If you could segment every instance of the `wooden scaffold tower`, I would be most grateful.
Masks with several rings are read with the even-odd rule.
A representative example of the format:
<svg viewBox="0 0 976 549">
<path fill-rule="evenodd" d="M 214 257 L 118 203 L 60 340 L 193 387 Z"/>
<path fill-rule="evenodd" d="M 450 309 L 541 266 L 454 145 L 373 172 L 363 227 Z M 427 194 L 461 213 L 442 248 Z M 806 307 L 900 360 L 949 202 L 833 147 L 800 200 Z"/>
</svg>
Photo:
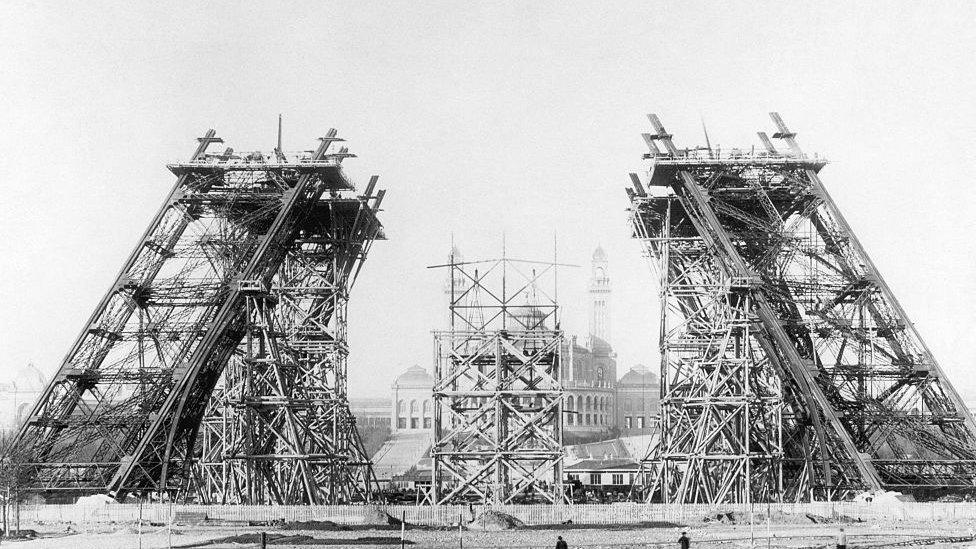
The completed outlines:
<svg viewBox="0 0 976 549">
<path fill-rule="evenodd" d="M 556 299 L 557 263 L 526 261 L 507 258 L 456 263 L 453 254 L 449 264 L 436 266 L 450 270 L 452 284 L 450 305 L 451 325 L 448 331 L 435 332 L 433 478 L 432 502 L 475 501 L 491 504 L 522 502 L 562 502 L 564 498 L 562 479 L 562 424 L 563 392 L 560 380 L 561 347 L 563 340 Z"/>
</svg>

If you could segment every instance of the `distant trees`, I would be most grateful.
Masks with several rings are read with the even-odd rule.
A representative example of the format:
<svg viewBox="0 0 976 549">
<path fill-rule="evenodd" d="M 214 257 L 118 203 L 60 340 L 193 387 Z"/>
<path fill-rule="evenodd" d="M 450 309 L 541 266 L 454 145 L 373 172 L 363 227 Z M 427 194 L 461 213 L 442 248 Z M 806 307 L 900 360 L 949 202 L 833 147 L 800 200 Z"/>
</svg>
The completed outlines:
<svg viewBox="0 0 976 549">
<path fill-rule="evenodd" d="M 20 530 L 19 519 L 19 503 L 25 493 L 25 489 L 29 486 L 31 470 L 27 465 L 29 459 L 26 453 L 15 445 L 14 441 L 18 428 L 15 426 L 9 430 L 0 432 L 0 500 L 2 500 L 3 530 L 5 535 L 9 535 L 11 522 L 9 517 L 12 506 L 13 512 L 13 524 L 15 532 Z"/>
</svg>

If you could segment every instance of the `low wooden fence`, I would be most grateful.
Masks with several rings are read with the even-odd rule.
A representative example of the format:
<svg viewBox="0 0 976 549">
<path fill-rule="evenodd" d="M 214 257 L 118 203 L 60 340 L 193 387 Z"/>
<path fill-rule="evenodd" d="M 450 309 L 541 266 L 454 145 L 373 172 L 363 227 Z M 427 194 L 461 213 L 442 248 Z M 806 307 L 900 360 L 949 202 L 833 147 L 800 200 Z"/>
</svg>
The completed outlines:
<svg viewBox="0 0 976 549">
<path fill-rule="evenodd" d="M 134 522 L 140 519 L 167 524 L 180 515 L 205 515 L 208 519 L 238 521 L 308 521 L 315 520 L 351 524 L 363 523 L 380 511 L 397 518 L 404 517 L 408 523 L 438 525 L 453 524 L 471 521 L 472 509 L 467 506 L 444 505 L 439 506 L 361 505 L 331 506 L 262 506 L 228 505 L 111 504 L 103 505 L 23 505 L 19 509 L 21 524 L 54 523 L 117 523 Z M 517 505 L 495 506 L 491 509 L 514 516 L 528 524 L 551 524 L 569 521 L 579 524 L 629 524 L 652 521 L 687 522 L 698 521 L 707 516 L 730 512 L 765 516 L 767 505 L 682 505 L 617 503 L 613 504 L 550 505 Z M 775 523 L 777 514 L 810 514 L 822 516 L 844 515 L 854 519 L 939 520 L 976 519 L 976 503 L 882 503 L 818 502 L 798 504 L 776 504 L 769 506 Z M 474 514 L 479 514 L 485 508 L 474 506 Z"/>
</svg>

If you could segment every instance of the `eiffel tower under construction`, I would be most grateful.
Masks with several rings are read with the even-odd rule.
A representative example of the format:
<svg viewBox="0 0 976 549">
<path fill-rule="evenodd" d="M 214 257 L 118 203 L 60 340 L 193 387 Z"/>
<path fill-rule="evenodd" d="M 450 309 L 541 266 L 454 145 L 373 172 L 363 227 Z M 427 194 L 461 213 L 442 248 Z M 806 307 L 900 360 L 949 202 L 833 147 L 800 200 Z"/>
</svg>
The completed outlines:
<svg viewBox="0 0 976 549">
<path fill-rule="evenodd" d="M 369 500 L 376 481 L 349 409 L 346 392 L 346 310 L 350 290 L 373 242 L 384 237 L 377 215 L 384 195 L 374 175 L 361 195 L 342 171 L 343 160 L 354 155 L 334 144 L 343 140 L 331 129 L 314 151 L 283 152 L 280 142 L 273 152 L 207 152 L 210 145 L 223 142 L 210 129 L 188 161 L 167 166 L 178 179 L 16 436 L 16 446 L 24 456 L 31 489 L 57 498 L 103 492 L 120 499 L 130 494 L 159 499 L 206 503 L 334 504 Z"/>
<path fill-rule="evenodd" d="M 630 199 L 634 233 L 655 266 L 661 301 L 661 438 L 646 460 L 649 500 L 676 503 L 715 503 L 844 499 L 859 490 L 886 489 L 930 497 L 955 490 L 973 490 L 976 477 L 976 423 L 824 187 L 819 175 L 827 160 L 803 152 L 779 115 L 773 112 L 774 135 L 786 145 L 778 149 L 766 133 L 759 132 L 760 149 L 678 149 L 656 115 L 649 115 L 655 133 L 644 134 L 650 163 L 649 179 L 631 173 Z"/>
</svg>

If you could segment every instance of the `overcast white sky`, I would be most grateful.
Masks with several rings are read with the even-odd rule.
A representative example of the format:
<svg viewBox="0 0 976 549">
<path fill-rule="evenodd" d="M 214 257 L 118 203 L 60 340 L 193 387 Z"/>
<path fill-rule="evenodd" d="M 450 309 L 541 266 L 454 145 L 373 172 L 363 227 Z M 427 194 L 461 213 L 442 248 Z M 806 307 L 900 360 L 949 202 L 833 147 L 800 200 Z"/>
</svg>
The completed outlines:
<svg viewBox="0 0 976 549">
<path fill-rule="evenodd" d="M 354 292 L 351 314 L 351 395 L 385 395 L 394 375 L 414 363 L 429 367 L 432 353 L 431 328 L 444 317 L 441 274 L 424 268 L 445 259 L 452 231 L 466 257 L 497 255 L 503 231 L 513 255 L 548 258 L 556 231 L 561 259 L 587 265 L 592 249 L 601 242 L 610 256 L 614 292 L 613 327 L 621 374 L 634 363 L 656 364 L 656 287 L 627 229 L 626 173 L 640 169 L 647 112 L 658 112 L 681 146 L 701 143 L 700 116 L 705 118 L 713 144 L 750 146 L 758 129 L 769 130 L 768 110 L 780 111 L 807 151 L 821 151 L 834 160 L 821 174 L 846 216 L 958 388 L 976 400 L 976 237 L 974 171 L 976 3 L 632 2 L 306 2 L 9 2 L 0 5 L 0 354 L 0 378 L 30 361 L 52 373 L 173 182 L 163 164 L 189 156 L 196 137 L 212 126 L 235 149 L 273 148 L 277 113 L 285 114 L 285 148 L 311 148 L 328 127 L 337 127 L 355 154 L 346 169 L 361 182 L 374 172 L 388 191 L 383 218 L 390 240 L 376 244 Z M 583 268 L 560 288 L 568 330 L 585 333 L 584 291 L 588 268 Z"/>
</svg>

